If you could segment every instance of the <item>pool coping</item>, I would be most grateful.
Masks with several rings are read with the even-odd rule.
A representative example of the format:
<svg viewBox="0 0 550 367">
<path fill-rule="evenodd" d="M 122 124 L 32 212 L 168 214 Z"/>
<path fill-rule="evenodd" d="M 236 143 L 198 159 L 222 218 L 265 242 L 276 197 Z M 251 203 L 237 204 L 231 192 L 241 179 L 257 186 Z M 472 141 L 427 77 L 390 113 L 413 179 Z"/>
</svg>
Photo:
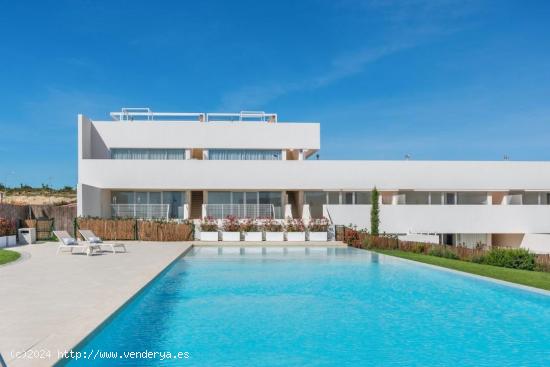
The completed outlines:
<svg viewBox="0 0 550 367">
<path fill-rule="evenodd" d="M 194 245 L 192 244 L 184 250 L 180 254 L 169 263 L 122 304 L 109 315 L 100 323 L 83 338 L 77 343 L 69 349 L 73 351 L 78 349 L 96 335 L 104 328 L 106 327 L 108 323 L 127 307 L 132 301 L 145 291 L 147 287 L 169 270 L 169 268 L 193 249 Z M 64 366 L 73 359 L 67 358 L 69 359 L 59 359 L 51 366 L 56 367 Z"/>
<path fill-rule="evenodd" d="M 427 267 L 437 270 L 444 271 L 468 277 L 475 278 L 486 281 L 514 288 L 533 293 L 537 293 L 546 296 L 550 297 L 550 291 L 543 289 L 507 281 L 489 277 L 453 269 L 440 266 L 417 261 L 403 258 L 400 257 L 369 250 L 356 248 L 356 249 L 378 254 L 380 256 L 386 256 L 405 262 L 417 265 L 421 265 Z"/>
</svg>

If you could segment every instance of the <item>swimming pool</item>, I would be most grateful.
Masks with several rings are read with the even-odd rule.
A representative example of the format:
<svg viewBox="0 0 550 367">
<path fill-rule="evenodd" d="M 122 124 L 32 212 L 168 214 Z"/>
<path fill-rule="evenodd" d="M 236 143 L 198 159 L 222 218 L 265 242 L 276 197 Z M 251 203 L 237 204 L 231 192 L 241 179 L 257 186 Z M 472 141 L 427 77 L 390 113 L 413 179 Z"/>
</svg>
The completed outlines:
<svg viewBox="0 0 550 367">
<path fill-rule="evenodd" d="M 550 366 L 550 297 L 389 257 L 351 248 L 266 248 L 223 248 L 196 248 L 171 266 L 79 348 L 80 352 L 95 353 L 109 351 L 119 352 L 116 362 L 121 365 L 244 366 L 517 366 Z M 121 352 L 170 352 L 173 359 L 160 361 L 160 355 L 153 359 L 122 357 Z M 114 365 L 114 360 L 97 358 L 95 364 Z M 89 360 L 70 360 L 69 365 L 89 365 Z M 175 355 L 186 351 L 188 358 Z"/>
</svg>

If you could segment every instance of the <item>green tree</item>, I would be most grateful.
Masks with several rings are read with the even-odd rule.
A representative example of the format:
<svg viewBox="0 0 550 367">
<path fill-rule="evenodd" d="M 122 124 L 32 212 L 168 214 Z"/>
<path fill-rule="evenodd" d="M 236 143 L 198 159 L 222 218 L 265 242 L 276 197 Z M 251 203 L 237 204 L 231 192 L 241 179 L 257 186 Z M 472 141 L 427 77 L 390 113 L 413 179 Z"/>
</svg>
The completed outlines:
<svg viewBox="0 0 550 367">
<path fill-rule="evenodd" d="M 376 187 L 375 186 L 371 193 L 371 203 L 372 203 L 370 216 L 371 214 L 371 234 L 375 236 L 379 236 L 379 226 L 380 222 L 379 215 L 379 193 Z"/>
</svg>

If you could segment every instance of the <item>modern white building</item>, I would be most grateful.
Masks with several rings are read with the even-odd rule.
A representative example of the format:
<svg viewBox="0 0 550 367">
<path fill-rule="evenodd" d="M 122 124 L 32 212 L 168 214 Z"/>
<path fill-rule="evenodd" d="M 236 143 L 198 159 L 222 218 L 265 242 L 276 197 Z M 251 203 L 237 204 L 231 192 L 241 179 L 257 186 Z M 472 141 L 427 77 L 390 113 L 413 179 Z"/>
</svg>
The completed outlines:
<svg viewBox="0 0 550 367">
<path fill-rule="evenodd" d="M 472 245 L 479 243 L 512 246 L 549 246 L 550 222 L 550 162 L 480 161 L 419 161 L 319 160 L 316 155 L 320 147 L 320 124 L 306 122 L 279 122 L 277 114 L 258 112 L 226 113 L 155 113 L 148 109 L 124 109 L 111 113 L 112 121 L 91 120 L 83 115 L 78 115 L 78 215 L 82 216 L 199 219 L 205 216 L 224 217 L 230 214 L 242 217 L 328 217 L 334 224 L 353 225 L 368 229 L 370 225 L 371 191 L 376 186 L 380 194 L 380 231 L 416 238 L 436 238 L 443 243 Z"/>
</svg>

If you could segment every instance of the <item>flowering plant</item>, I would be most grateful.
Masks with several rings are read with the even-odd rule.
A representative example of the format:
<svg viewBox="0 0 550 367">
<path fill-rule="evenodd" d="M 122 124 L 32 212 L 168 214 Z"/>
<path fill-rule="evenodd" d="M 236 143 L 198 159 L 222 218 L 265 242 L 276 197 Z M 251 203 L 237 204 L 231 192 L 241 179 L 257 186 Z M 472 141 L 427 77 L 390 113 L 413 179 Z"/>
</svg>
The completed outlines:
<svg viewBox="0 0 550 367">
<path fill-rule="evenodd" d="M 223 223 L 223 231 L 228 232 L 240 232 L 240 226 L 238 218 L 235 216 L 231 216 L 231 215 L 226 217 Z"/>
<path fill-rule="evenodd" d="M 212 217 L 205 217 L 201 222 L 200 226 L 201 232 L 217 232 L 218 230 L 218 225 L 216 220 Z"/>
<path fill-rule="evenodd" d="M 246 218 L 240 225 L 240 227 L 241 231 L 246 232 L 260 232 L 262 228 L 261 227 L 256 221 L 250 218 Z"/>
<path fill-rule="evenodd" d="M 282 224 L 278 221 L 274 219 L 265 219 L 263 225 L 264 227 L 266 232 L 283 232 L 284 228 Z"/>
<path fill-rule="evenodd" d="M 293 219 L 287 218 L 286 227 L 287 232 L 305 232 L 305 226 L 302 220 L 300 219 Z"/>
<path fill-rule="evenodd" d="M 327 232 L 328 230 L 329 224 L 330 224 L 328 219 L 324 217 L 323 218 L 313 219 L 309 224 L 308 228 L 310 232 Z"/>
<path fill-rule="evenodd" d="M 0 236 L 8 236 L 15 235 L 16 233 L 16 228 L 15 221 L 5 218 L 0 218 Z"/>
</svg>

